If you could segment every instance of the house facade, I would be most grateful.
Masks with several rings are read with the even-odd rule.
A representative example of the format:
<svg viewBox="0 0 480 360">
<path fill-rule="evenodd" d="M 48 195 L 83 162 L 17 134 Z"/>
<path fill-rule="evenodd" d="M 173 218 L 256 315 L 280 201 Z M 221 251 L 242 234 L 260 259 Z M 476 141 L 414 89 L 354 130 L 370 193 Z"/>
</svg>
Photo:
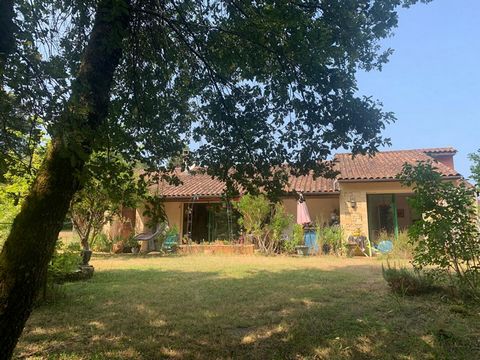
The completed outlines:
<svg viewBox="0 0 480 360">
<path fill-rule="evenodd" d="M 297 202 L 295 192 L 302 193 L 307 205 L 312 221 L 324 225 L 330 224 L 333 219 L 338 220 L 346 237 L 360 233 L 375 241 L 382 232 L 396 234 L 410 225 L 418 216 L 409 208 L 407 200 L 413 190 L 401 185 L 396 179 L 396 175 L 400 173 L 405 163 L 414 164 L 421 161 L 433 161 L 445 180 L 458 181 L 463 177 L 454 169 L 455 148 L 443 148 L 421 149 L 379 152 L 373 157 L 359 155 L 352 158 L 351 154 L 339 154 L 334 157 L 335 165 L 339 173 L 335 179 L 315 178 L 311 175 L 290 178 L 288 191 L 282 200 L 286 210 L 296 220 Z M 237 238 L 239 231 L 237 220 L 238 216 L 230 204 L 223 201 L 225 187 L 223 183 L 204 174 L 193 175 L 187 172 L 178 172 L 178 176 L 182 184 L 176 187 L 160 181 L 152 190 L 165 198 L 165 209 L 170 227 L 176 227 L 182 238 L 188 237 L 195 242 L 207 242 Z M 144 208 L 140 207 L 136 209 L 125 209 L 125 217 L 129 219 L 119 231 L 123 234 L 149 232 L 147 225 L 148 220 L 143 216 Z"/>
</svg>

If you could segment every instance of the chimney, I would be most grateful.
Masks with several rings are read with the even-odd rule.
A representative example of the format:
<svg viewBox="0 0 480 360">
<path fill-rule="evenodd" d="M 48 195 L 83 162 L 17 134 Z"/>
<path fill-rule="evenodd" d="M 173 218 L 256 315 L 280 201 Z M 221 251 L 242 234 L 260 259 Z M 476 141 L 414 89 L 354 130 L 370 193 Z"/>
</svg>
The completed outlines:
<svg viewBox="0 0 480 360">
<path fill-rule="evenodd" d="M 454 155 L 456 154 L 457 150 L 453 148 L 446 148 L 444 149 L 436 149 L 426 150 L 425 153 L 437 161 L 447 166 L 453 170 L 455 170 L 454 161 Z"/>
</svg>

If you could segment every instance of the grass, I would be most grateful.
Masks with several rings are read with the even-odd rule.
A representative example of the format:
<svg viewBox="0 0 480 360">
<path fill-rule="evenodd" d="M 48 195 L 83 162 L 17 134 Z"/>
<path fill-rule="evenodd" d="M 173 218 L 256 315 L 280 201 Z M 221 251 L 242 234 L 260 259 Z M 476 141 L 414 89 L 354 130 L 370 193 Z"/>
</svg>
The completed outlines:
<svg viewBox="0 0 480 360">
<path fill-rule="evenodd" d="M 363 258 L 314 257 L 310 258 L 280 257 L 201 256 L 145 258 L 129 256 L 93 258 L 96 274 L 89 282 L 65 284 L 64 298 L 35 309 L 18 344 L 15 356 L 19 358 L 46 359 L 283 359 L 480 359 L 480 308 L 454 303 L 435 294 L 412 297 L 396 297 L 390 293 L 381 273 L 381 261 Z"/>
</svg>

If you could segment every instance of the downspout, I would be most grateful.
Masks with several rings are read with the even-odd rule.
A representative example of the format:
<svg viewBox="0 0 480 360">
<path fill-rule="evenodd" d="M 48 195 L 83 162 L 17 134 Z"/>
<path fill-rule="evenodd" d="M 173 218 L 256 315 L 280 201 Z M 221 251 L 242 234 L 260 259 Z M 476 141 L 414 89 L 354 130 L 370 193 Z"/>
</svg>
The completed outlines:
<svg viewBox="0 0 480 360">
<path fill-rule="evenodd" d="M 396 194 L 392 194 L 392 207 L 393 215 L 394 229 L 394 233 L 395 241 L 397 241 L 399 236 L 398 214 L 397 209 Z"/>
</svg>

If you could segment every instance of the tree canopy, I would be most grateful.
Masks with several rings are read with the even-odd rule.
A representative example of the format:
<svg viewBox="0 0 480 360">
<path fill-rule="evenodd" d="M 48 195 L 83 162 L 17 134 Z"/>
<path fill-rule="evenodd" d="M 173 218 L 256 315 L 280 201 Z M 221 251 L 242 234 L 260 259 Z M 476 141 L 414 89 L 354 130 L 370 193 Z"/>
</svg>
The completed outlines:
<svg viewBox="0 0 480 360">
<path fill-rule="evenodd" d="M 472 163 L 470 168 L 472 175 L 471 177 L 477 186 L 479 191 L 480 191 L 480 148 L 477 152 L 469 154 L 469 159 L 470 159 Z"/>
<path fill-rule="evenodd" d="M 58 234 L 73 197 L 83 186 L 86 163 L 93 152 L 113 151 L 128 162 L 139 161 L 150 171 L 169 171 L 169 159 L 179 155 L 187 143 L 193 145 L 188 161 L 202 167 L 211 175 L 252 192 L 261 187 L 269 193 L 278 192 L 285 185 L 288 171 L 298 175 L 312 170 L 318 175 L 332 175 L 332 170 L 325 160 L 333 149 L 342 147 L 357 153 L 371 153 L 389 141 L 380 134 L 386 124 L 394 120 L 393 113 L 384 111 L 378 101 L 357 94 L 356 72 L 360 69 L 378 70 L 387 62 L 392 50 L 382 50 L 379 41 L 391 35 L 398 22 L 397 7 L 413 5 L 417 0 L 325 0 L 321 1 L 247 0 L 202 1 L 184 0 L 110 0 L 68 1 L 48 0 L 40 2 L 6 0 L 0 2 L 0 151 L 5 154 L 26 152 L 25 136 L 45 129 L 51 139 L 46 154 L 13 225 L 0 255 L 0 347 L 9 357 L 23 328 L 53 252 Z M 5 169 L 21 155 L 12 160 L 5 156 L 0 165 Z"/>
<path fill-rule="evenodd" d="M 414 1 L 387 0 L 341 1 L 162 1 L 140 0 L 131 2 L 132 19 L 127 37 L 123 42 L 123 56 L 116 72 L 110 98 L 110 115 L 95 136 L 95 146 L 116 148 L 125 158 L 139 160 L 153 170 L 166 170 L 166 160 L 180 153 L 185 144 L 193 144 L 190 162 L 208 168 L 208 172 L 225 180 L 232 179 L 249 189 L 261 185 L 271 187 L 271 171 L 285 164 L 292 165 L 289 169 L 299 173 L 315 170 L 318 175 L 329 172 L 322 160 L 328 157 L 332 149 L 343 148 L 358 152 L 372 152 L 389 141 L 380 134 L 385 125 L 394 120 L 393 114 L 382 110 L 381 104 L 369 97 L 358 96 L 355 75 L 358 69 L 381 69 L 392 52 L 391 48 L 382 51 L 378 41 L 389 36 L 397 24 L 397 7 L 411 5 Z M 60 115 L 70 93 L 93 23 L 96 1 L 80 2 L 73 1 L 61 2 L 50 0 L 31 6 L 29 2 L 17 1 L 16 10 L 25 19 L 17 22 L 15 54 L 7 60 L 2 88 L 7 89 L 17 116 L 28 114 L 29 120 L 42 119 L 51 136 L 67 131 Z M 286 181 L 285 175 L 273 179 Z"/>
</svg>

